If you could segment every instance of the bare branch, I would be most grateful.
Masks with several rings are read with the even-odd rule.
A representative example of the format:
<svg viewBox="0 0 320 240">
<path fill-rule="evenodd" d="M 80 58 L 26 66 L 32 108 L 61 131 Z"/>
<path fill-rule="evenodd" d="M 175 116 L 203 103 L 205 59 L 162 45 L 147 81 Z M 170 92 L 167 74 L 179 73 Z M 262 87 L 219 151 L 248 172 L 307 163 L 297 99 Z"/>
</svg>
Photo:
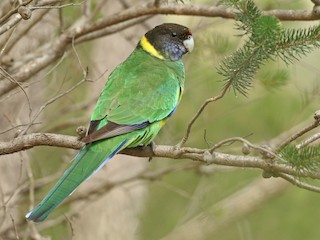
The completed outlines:
<svg viewBox="0 0 320 240">
<path fill-rule="evenodd" d="M 9 42 L 10 42 L 11 39 L 12 41 L 12 37 L 15 32 L 16 28 L 13 28 L 9 35 L 8 36 L 4 41 L 0 43 L 1 48 L 0 55 L 0 60 L 3 56 L 5 51 L 7 50 Z"/>
<path fill-rule="evenodd" d="M 32 0 L 28 0 L 24 2 L 23 2 L 13 9 L 6 14 L 2 17 L 0 19 L 0 24 L 1 24 L 8 20 L 13 14 L 18 12 L 18 10 L 21 6 L 25 6 L 29 4 L 31 1 L 32 3 Z"/>
<path fill-rule="evenodd" d="M 30 59 L 26 62 L 22 63 L 23 67 L 19 65 L 15 66 L 11 71 L 16 73 L 10 75 L 18 82 L 23 82 L 27 80 L 32 76 L 33 76 L 41 70 L 48 66 L 64 55 L 64 47 L 72 40 L 63 35 L 64 36 L 50 44 L 47 49 L 37 52 L 31 54 L 35 57 Z M 18 85 L 10 81 L 2 81 L 2 85 L 0 85 L 0 96 L 2 96 L 14 89 Z"/>
<path fill-rule="evenodd" d="M 129 20 L 125 22 L 114 25 L 107 28 L 96 31 L 94 31 L 91 33 L 89 33 L 82 37 L 80 37 L 75 41 L 77 44 L 88 41 L 92 40 L 105 36 L 113 34 L 126 29 L 135 25 L 143 22 L 153 17 L 154 16 L 143 16 L 145 17 L 141 17 L 131 20 Z"/>
<path fill-rule="evenodd" d="M 234 10 L 221 7 L 190 4 L 163 4 L 158 7 L 154 5 L 154 0 L 145 4 L 132 7 L 121 12 L 98 20 L 94 22 L 87 22 L 76 27 L 70 29 L 66 31 L 39 51 L 32 53 L 32 57 L 30 56 L 28 61 L 22 63 L 24 67 L 22 69 L 20 64 L 13 67 L 10 72 L 15 72 L 11 75 L 17 80 L 22 82 L 27 80 L 32 76 L 55 61 L 64 54 L 64 52 L 70 48 L 71 41 L 74 37 L 76 43 L 78 38 L 83 37 L 91 33 L 111 26 L 120 23 L 143 16 L 159 14 L 168 14 L 212 17 L 235 18 Z M 315 20 L 320 18 L 318 15 L 313 15 L 312 11 L 306 11 L 275 10 L 262 12 L 267 15 L 273 15 L 282 20 Z M 9 82 L 6 82 L 0 86 L 0 96 L 4 95 L 16 87 L 16 85 Z M 0 27 L 0 34 L 14 26 L 14 23 L 9 26 L 4 25 Z M 49 3 L 58 1 L 45 1 L 40 3 L 36 6 L 42 6 Z M 19 18 L 17 21 L 21 20 L 21 15 L 15 15 L 15 17 Z M 11 21 L 14 17 L 11 17 L 7 24 Z"/>
<path fill-rule="evenodd" d="M 316 186 L 312 185 L 302 182 L 298 179 L 295 177 L 291 176 L 287 174 L 281 173 L 277 174 L 282 178 L 294 185 L 300 188 L 315 192 L 320 193 L 320 188 Z"/>
<path fill-rule="evenodd" d="M 34 180 L 33 174 L 30 161 L 28 159 L 27 164 L 27 174 L 29 181 L 29 209 L 33 209 L 34 205 L 34 193 L 35 189 L 34 184 L 35 181 Z"/>
<path fill-rule="evenodd" d="M 41 106 L 39 110 L 34 116 L 30 122 L 27 126 L 20 134 L 21 135 L 25 134 L 34 123 L 37 118 L 40 114 L 46 107 L 54 102 L 60 98 L 66 95 L 71 92 L 82 84 L 86 81 L 87 81 L 87 72 L 84 72 L 85 75 L 83 79 L 76 84 L 74 85 L 70 88 L 62 93 L 61 93 L 54 97 L 49 100 Z"/>
<path fill-rule="evenodd" d="M 23 164 L 22 153 L 18 154 L 20 155 L 20 166 L 19 177 L 17 178 L 16 187 L 12 189 L 14 189 L 14 190 L 9 196 L 7 195 L 7 199 L 5 203 L 3 204 L 6 205 L 12 200 L 13 196 L 17 194 L 19 190 L 19 186 L 22 175 L 22 170 L 23 166 L 22 166 Z M 4 194 L 4 196 L 5 198 L 6 194 Z M 1 223 L 0 225 L 1 227 Z"/>
<path fill-rule="evenodd" d="M 22 15 L 18 13 L 19 9 L 20 8 L 25 6 L 29 4 L 33 0 L 27 0 L 26 2 L 22 3 L 18 6 L 9 12 L 4 16 L 0 19 L 0 22 L 4 24 L 0 26 L 0 35 L 11 29 L 11 28 L 15 26 L 19 23 L 21 19 L 23 19 Z M 55 0 L 53 1 L 40 1 L 36 6 L 28 7 L 29 14 L 31 14 L 33 10 L 37 9 L 41 9 L 42 7 L 50 5 L 61 2 L 60 0 Z"/>
<path fill-rule="evenodd" d="M 12 225 L 14 230 L 15 236 L 16 239 L 19 240 L 20 239 L 17 229 L 17 227 L 14 220 L 13 216 L 10 214 L 9 215 L 11 219 Z"/>
<path fill-rule="evenodd" d="M 89 18 L 91 14 L 91 0 L 86 0 L 85 2 L 84 0 L 83 12 L 86 18 Z"/>
<path fill-rule="evenodd" d="M 94 10 L 92 11 L 90 19 L 91 21 L 95 16 L 96 18 L 96 16 L 101 10 L 102 8 L 103 10 L 103 7 L 108 1 L 109 0 L 106 0 L 98 2 Z"/>
<path fill-rule="evenodd" d="M 22 31 L 18 31 L 16 32 L 14 37 L 13 38 L 8 44 L 5 49 L 4 48 L 6 55 L 12 49 L 19 40 L 23 37 L 38 23 L 40 23 L 42 18 L 47 14 L 49 10 L 45 10 L 40 13 L 40 14 L 35 16 L 30 22 L 30 24 L 25 27 Z M 0 46 L 2 45 L 0 42 Z"/>
<path fill-rule="evenodd" d="M 299 149 L 308 145 L 313 142 L 318 140 L 319 138 L 320 140 L 320 133 L 317 133 L 313 135 L 302 142 L 296 146 L 297 148 L 298 149 Z"/>
<path fill-rule="evenodd" d="M 14 16 L 9 19 L 6 23 L 1 26 L 0 27 L 0 35 L 14 27 L 15 25 L 19 23 L 22 18 L 20 14 L 15 14 Z"/>
<path fill-rule="evenodd" d="M 145 147 L 129 148 L 122 151 L 119 153 L 141 157 L 162 157 L 174 159 L 188 159 L 206 164 L 213 164 L 245 168 L 258 168 L 276 174 L 280 172 L 295 176 L 303 177 L 307 177 L 315 179 L 320 179 L 320 172 L 303 172 L 295 169 L 287 165 L 274 162 L 268 161 L 263 157 L 259 157 L 235 155 L 217 152 L 210 153 L 208 149 L 201 149 L 185 147 L 179 148 L 175 146 L 156 145 L 151 148 L 147 146 Z M 9 154 L 31 148 L 35 146 L 52 146 L 76 149 L 80 149 L 84 144 L 76 137 L 64 135 L 47 133 L 33 133 L 26 135 L 20 136 L 8 142 L 0 142 L 0 155 Z"/>
<path fill-rule="evenodd" d="M 292 135 L 283 142 L 277 147 L 277 151 L 281 150 L 283 148 L 292 142 L 306 133 L 314 129 L 320 125 L 320 119 L 315 119 L 312 123 L 300 130 L 296 133 Z"/>
<path fill-rule="evenodd" d="M 59 5 L 45 6 L 34 6 L 30 7 L 30 10 L 39 9 L 58 9 L 74 6 L 78 6 L 78 7 L 82 5 L 85 1 L 86 3 L 86 1 L 86 0 L 79 3 L 72 3 Z"/>
<path fill-rule="evenodd" d="M 209 150 L 210 153 L 212 153 L 217 149 L 223 145 L 227 144 L 225 143 L 230 143 L 238 141 L 239 142 L 241 142 L 247 146 L 258 151 L 262 154 L 264 155 L 268 155 L 269 158 L 273 158 L 278 157 L 276 154 L 269 149 L 265 147 L 260 146 L 253 144 L 247 140 L 243 138 L 239 137 L 232 137 L 234 138 L 230 138 L 223 140 L 216 144 L 210 149 Z"/>
<path fill-rule="evenodd" d="M 33 134 L 24 135 L 16 138 L 9 142 L 1 142 L 0 145 L 0 155 L 6 154 L 10 154 L 16 152 L 24 150 L 26 150 L 35 146 L 48 146 L 65 147 L 75 149 L 80 149 L 83 144 L 82 142 L 78 141 L 76 137 L 71 136 L 67 136 L 55 134 L 39 133 L 31 133 Z"/>
<path fill-rule="evenodd" d="M 22 91 L 24 95 L 26 98 L 28 104 L 29 110 L 29 118 L 30 120 L 32 110 L 31 103 L 28 95 L 26 91 L 20 82 L 18 81 L 8 73 L 5 69 L 0 66 L 0 75 L 7 79 L 13 84 L 19 86 L 19 87 Z"/>
</svg>

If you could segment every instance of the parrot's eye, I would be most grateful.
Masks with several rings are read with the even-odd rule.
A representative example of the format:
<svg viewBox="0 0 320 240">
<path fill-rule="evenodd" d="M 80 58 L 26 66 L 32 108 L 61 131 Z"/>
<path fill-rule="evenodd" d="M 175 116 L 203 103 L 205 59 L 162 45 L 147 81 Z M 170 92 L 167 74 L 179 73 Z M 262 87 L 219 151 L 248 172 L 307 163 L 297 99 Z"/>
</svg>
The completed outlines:
<svg viewBox="0 0 320 240">
<path fill-rule="evenodd" d="M 172 37 L 176 37 L 177 35 L 177 33 L 176 32 L 172 32 Z"/>
</svg>

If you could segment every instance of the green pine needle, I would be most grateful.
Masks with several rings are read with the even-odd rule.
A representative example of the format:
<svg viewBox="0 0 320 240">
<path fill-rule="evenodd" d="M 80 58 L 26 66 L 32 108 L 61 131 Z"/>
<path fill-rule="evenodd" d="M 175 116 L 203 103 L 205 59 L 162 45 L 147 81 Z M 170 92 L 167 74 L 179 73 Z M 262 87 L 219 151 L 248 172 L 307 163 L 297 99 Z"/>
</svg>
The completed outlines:
<svg viewBox="0 0 320 240">
<path fill-rule="evenodd" d="M 310 171 L 308 172 L 319 170 L 320 166 L 320 147 L 311 146 L 307 146 L 300 149 L 298 149 L 293 145 L 288 145 L 288 146 L 281 150 L 280 154 L 282 161 L 284 161 L 288 164 L 292 166 L 294 168 L 299 171 Z"/>
<path fill-rule="evenodd" d="M 271 16 L 264 16 L 252 0 L 228 0 L 224 3 L 230 7 L 234 8 L 236 11 L 237 28 L 244 31 L 244 35 L 248 36 L 244 46 L 228 57 L 221 63 L 217 70 L 219 74 L 223 76 L 226 84 L 231 83 L 234 91 L 246 95 L 248 90 L 253 85 L 253 79 L 262 64 L 264 64 L 269 60 L 273 60 L 278 57 L 288 64 L 299 59 L 313 50 L 320 47 L 320 26 L 317 26 L 305 29 L 283 29 L 278 19 Z"/>
<path fill-rule="evenodd" d="M 223 61 L 217 70 L 219 74 L 223 76 L 226 82 L 231 82 L 232 86 L 235 91 L 240 93 L 246 96 L 248 89 L 252 86 L 253 79 L 256 73 L 259 69 L 261 65 L 270 58 L 271 54 L 275 48 L 275 41 L 278 37 L 281 30 L 279 26 L 278 20 L 272 17 L 268 16 L 261 16 L 254 20 L 256 20 L 252 27 L 251 32 L 252 32 L 251 36 L 244 46 Z"/>
<path fill-rule="evenodd" d="M 291 63 L 295 60 L 297 60 L 303 56 L 309 53 L 315 48 L 320 48 L 320 25 L 304 29 L 288 29 L 284 30 L 277 44 L 276 55 L 282 59 L 287 64 Z"/>
<path fill-rule="evenodd" d="M 280 37 L 282 31 L 279 20 L 273 17 L 269 16 L 259 16 L 261 17 L 257 18 L 252 27 L 252 33 L 250 39 L 254 44 L 258 46 L 261 45 L 266 48 L 270 48 L 270 50 L 274 49 L 277 42 Z"/>
<path fill-rule="evenodd" d="M 261 48 L 254 48 L 248 44 L 243 47 L 227 58 L 222 62 L 217 70 L 218 74 L 223 76 L 227 82 L 231 81 L 231 83 L 235 92 L 239 92 L 244 95 L 246 95 L 248 90 L 251 86 L 253 77 L 259 68 L 259 67 L 265 59 L 264 53 L 261 53 Z"/>
<path fill-rule="evenodd" d="M 228 0 L 223 3 L 227 6 L 231 7 L 238 11 L 236 14 L 237 28 L 237 29 L 242 30 L 244 30 L 247 34 L 251 33 L 252 27 L 252 26 L 257 18 L 259 18 L 262 14 L 261 12 L 254 3 L 253 1 L 230 0 L 229 0 Z"/>
</svg>

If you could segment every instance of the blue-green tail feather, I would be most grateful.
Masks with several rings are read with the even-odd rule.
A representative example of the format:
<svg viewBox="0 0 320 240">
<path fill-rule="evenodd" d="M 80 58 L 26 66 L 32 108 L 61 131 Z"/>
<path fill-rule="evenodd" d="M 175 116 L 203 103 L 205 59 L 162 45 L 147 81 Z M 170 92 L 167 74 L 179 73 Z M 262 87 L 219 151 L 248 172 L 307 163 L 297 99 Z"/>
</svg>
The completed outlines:
<svg viewBox="0 0 320 240">
<path fill-rule="evenodd" d="M 127 141 L 128 140 L 124 140 L 110 152 L 97 152 L 92 150 L 90 145 L 84 146 L 75 157 L 71 165 L 55 185 L 40 203 L 32 210 L 26 214 L 26 218 L 33 221 L 37 222 L 41 222 L 67 197 L 84 181 L 97 171 L 110 159 L 118 152 L 123 148 Z"/>
</svg>

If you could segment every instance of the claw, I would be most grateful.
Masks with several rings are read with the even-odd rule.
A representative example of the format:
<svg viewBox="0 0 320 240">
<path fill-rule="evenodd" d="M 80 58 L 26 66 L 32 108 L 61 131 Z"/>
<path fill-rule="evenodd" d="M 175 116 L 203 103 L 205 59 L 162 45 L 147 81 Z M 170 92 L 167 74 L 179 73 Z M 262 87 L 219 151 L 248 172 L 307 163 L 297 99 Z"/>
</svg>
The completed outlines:
<svg viewBox="0 0 320 240">
<path fill-rule="evenodd" d="M 147 145 L 144 147 L 151 147 L 152 152 L 154 153 L 154 150 L 156 145 L 154 141 L 152 141 Z M 148 161 L 150 162 L 151 161 L 153 157 L 149 157 Z"/>
</svg>

